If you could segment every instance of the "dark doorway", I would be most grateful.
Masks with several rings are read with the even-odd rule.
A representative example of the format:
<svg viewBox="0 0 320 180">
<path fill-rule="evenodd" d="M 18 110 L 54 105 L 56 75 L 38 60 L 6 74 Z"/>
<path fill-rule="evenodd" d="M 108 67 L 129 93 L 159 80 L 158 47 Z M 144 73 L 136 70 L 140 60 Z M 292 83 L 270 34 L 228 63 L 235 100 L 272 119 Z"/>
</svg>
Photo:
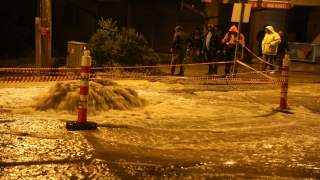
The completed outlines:
<svg viewBox="0 0 320 180">
<path fill-rule="evenodd" d="M 289 10 L 288 16 L 287 33 L 288 38 L 287 36 L 289 42 L 306 42 L 307 38 L 307 34 L 309 18 L 309 12 L 310 8 L 308 7 L 303 7 L 295 6 Z"/>
</svg>

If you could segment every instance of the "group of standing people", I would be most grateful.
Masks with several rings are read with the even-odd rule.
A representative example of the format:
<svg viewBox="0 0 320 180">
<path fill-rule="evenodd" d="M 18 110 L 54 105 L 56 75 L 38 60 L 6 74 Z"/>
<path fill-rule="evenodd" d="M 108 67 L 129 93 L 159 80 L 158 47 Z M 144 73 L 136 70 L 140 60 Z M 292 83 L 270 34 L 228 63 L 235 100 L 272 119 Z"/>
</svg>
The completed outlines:
<svg viewBox="0 0 320 180">
<path fill-rule="evenodd" d="M 208 65 L 208 75 L 216 75 L 218 71 L 218 66 L 217 62 L 221 60 L 230 61 L 234 61 L 236 52 L 236 44 L 239 40 L 239 48 L 240 50 L 245 43 L 245 37 L 241 32 L 239 35 L 237 27 L 233 25 L 223 37 L 221 31 L 217 25 L 216 26 L 208 25 L 206 34 L 204 35 L 201 33 L 199 28 L 195 28 L 195 32 L 190 35 L 184 32 L 181 26 L 176 27 L 171 49 L 173 55 L 172 62 L 172 66 L 170 74 L 174 75 L 177 63 L 180 64 L 180 70 L 177 76 L 184 76 L 184 60 L 189 49 L 193 58 L 193 62 L 202 62 L 203 56 L 204 54 L 208 63 L 213 63 Z M 267 68 L 267 62 L 270 66 L 270 73 L 275 73 L 274 60 L 279 56 L 279 70 L 281 70 L 283 59 L 286 53 L 290 52 L 287 40 L 285 38 L 282 31 L 275 32 L 273 26 L 265 25 L 263 30 L 259 31 L 256 38 L 259 42 L 258 46 L 259 50 L 259 56 L 261 56 L 265 62 L 262 63 L 262 68 L 261 70 L 265 72 Z M 226 62 L 225 67 L 225 74 L 226 76 L 230 74 L 232 64 Z M 237 73 L 236 65 L 234 72 Z"/>
<path fill-rule="evenodd" d="M 270 69 L 270 73 L 274 73 L 275 71 L 274 62 L 277 56 L 279 59 L 279 70 L 281 71 L 282 67 L 282 63 L 285 55 L 286 53 L 290 52 L 289 46 L 287 41 L 284 35 L 283 31 L 281 31 L 275 32 L 273 27 L 266 24 L 265 26 L 264 24 L 264 29 L 258 32 L 256 38 L 259 42 L 258 46 L 259 50 L 259 56 L 263 56 L 262 57 L 265 62 L 262 63 L 262 69 L 261 69 L 264 73 L 267 69 L 267 63 L 269 60 Z"/>
<path fill-rule="evenodd" d="M 234 61 L 235 52 L 236 46 L 236 41 L 239 40 L 243 45 L 245 38 L 243 34 L 238 35 L 238 31 L 237 27 L 233 25 L 227 33 L 222 37 L 221 31 L 217 25 L 216 26 L 208 25 L 206 34 L 202 35 L 199 30 L 199 28 L 196 28 L 194 33 L 189 36 L 188 34 L 183 31 L 181 26 L 176 27 L 171 49 L 173 56 L 172 62 L 172 66 L 170 74 L 174 75 L 176 64 L 179 63 L 180 65 L 180 72 L 175 76 L 184 76 L 184 69 L 183 65 L 186 54 L 189 47 L 191 52 L 194 58 L 193 61 L 200 62 L 202 61 L 202 55 L 206 55 L 207 62 L 212 62 L 212 64 L 208 64 L 208 75 L 216 75 L 218 71 L 218 66 L 217 62 L 222 58 L 226 61 Z M 225 65 L 225 75 L 229 75 L 230 71 L 231 63 Z"/>
</svg>

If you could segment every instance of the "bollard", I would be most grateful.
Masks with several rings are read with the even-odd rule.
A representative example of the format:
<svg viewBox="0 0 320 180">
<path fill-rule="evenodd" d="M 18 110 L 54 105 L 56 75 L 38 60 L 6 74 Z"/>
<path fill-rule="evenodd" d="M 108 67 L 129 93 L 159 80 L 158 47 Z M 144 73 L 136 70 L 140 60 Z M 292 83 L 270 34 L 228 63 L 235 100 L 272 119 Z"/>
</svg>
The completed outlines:
<svg viewBox="0 0 320 180">
<path fill-rule="evenodd" d="M 89 49 L 84 51 L 84 56 L 82 56 L 81 65 L 81 71 L 80 92 L 80 96 L 78 112 L 78 120 L 73 122 L 67 122 L 65 127 L 69 130 L 93 130 L 97 128 L 97 123 L 93 122 L 88 122 L 87 119 L 88 98 L 89 90 L 89 82 L 91 63 L 91 58 Z"/>
<path fill-rule="evenodd" d="M 290 109 L 289 104 L 287 102 L 288 84 L 288 80 L 290 73 L 289 74 L 290 63 L 289 54 L 286 54 L 283 60 L 282 74 L 282 78 L 284 81 L 281 85 L 281 89 L 280 104 L 280 108 L 283 109 Z"/>
</svg>

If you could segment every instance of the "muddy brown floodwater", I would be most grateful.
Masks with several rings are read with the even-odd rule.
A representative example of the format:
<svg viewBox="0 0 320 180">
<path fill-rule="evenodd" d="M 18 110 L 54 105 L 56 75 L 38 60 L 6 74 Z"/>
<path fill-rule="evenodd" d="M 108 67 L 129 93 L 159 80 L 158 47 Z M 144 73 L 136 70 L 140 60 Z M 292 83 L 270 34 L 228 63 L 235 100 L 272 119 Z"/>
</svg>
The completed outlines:
<svg viewBox="0 0 320 180">
<path fill-rule="evenodd" d="M 278 110 L 281 89 L 279 84 L 250 84 L 238 82 L 229 82 L 192 80 L 185 77 L 181 78 L 144 80 L 108 80 L 106 84 L 93 84 L 90 99 L 93 107 L 89 109 L 88 120 L 98 123 L 98 129 L 91 131 L 68 131 L 65 127 L 67 121 L 77 121 L 76 105 L 77 101 L 77 85 L 76 81 L 58 83 L 52 82 L 2 83 L 0 89 L 0 179 L 320 179 L 320 142 L 319 138 L 320 122 L 320 84 L 312 81 L 305 82 L 306 78 L 295 80 L 294 75 L 289 87 L 288 99 L 291 109 L 286 111 Z M 315 77 L 307 73 L 298 77 Z"/>
</svg>

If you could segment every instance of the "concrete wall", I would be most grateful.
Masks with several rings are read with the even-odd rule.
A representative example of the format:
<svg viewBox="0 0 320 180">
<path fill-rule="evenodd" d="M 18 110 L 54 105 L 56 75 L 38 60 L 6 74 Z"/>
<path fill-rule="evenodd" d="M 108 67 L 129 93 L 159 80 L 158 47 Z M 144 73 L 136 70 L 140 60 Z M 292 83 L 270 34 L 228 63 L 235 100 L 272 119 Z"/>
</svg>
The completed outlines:
<svg viewBox="0 0 320 180">
<path fill-rule="evenodd" d="M 283 30 L 283 32 L 286 28 L 286 22 L 287 14 L 287 10 L 277 9 L 273 9 L 271 10 L 261 11 L 261 21 L 260 26 L 262 30 L 263 26 L 263 25 L 267 24 L 273 26 L 274 29 L 277 33 L 279 30 Z"/>
<path fill-rule="evenodd" d="M 249 47 L 257 56 L 258 52 L 258 41 L 256 40 L 256 36 L 259 31 L 262 30 L 264 25 L 267 24 L 271 26 L 273 26 L 274 30 L 277 32 L 281 30 L 285 32 L 286 32 L 286 26 L 287 10 L 277 9 L 269 9 L 271 10 L 258 11 L 251 13 L 251 18 L 250 37 L 250 42 Z"/>
<path fill-rule="evenodd" d="M 68 1 L 53 1 L 53 50 L 59 48 L 66 52 L 67 46 L 67 41 L 74 41 L 87 42 L 96 29 L 98 20 L 102 17 L 106 19 L 111 18 L 115 21 L 120 29 L 122 26 L 134 28 L 145 37 L 149 44 L 156 52 L 163 53 L 169 53 L 175 26 L 179 25 L 183 26 L 185 32 L 189 34 L 193 33 L 195 27 L 202 28 L 205 33 L 205 24 L 219 25 L 225 35 L 232 25 L 238 26 L 238 23 L 231 22 L 231 17 L 233 8 L 233 4 L 222 4 L 217 0 L 213 0 L 209 3 L 195 1 L 194 10 L 188 8 L 174 1 L 169 0 L 163 1 L 156 1 L 140 3 L 125 3 L 99 2 L 99 4 L 86 0 L 77 0 L 75 4 L 81 9 L 81 23 L 77 26 L 69 26 L 63 23 L 64 4 Z M 243 23 L 241 32 L 246 36 L 246 45 L 256 54 L 258 54 L 258 43 L 255 38 L 257 33 L 262 29 L 265 24 L 272 25 L 276 31 L 283 30 L 286 32 L 286 26 L 287 10 L 274 9 L 272 10 L 262 10 L 252 9 L 249 23 Z M 320 33 L 320 24 L 317 17 L 320 17 L 320 7 L 314 7 L 310 13 L 307 41 L 310 42 Z M 203 16 L 195 11 L 196 10 L 205 12 L 209 18 L 206 21 Z"/>
<path fill-rule="evenodd" d="M 140 33 L 144 35 L 145 38 L 149 44 L 155 51 L 165 53 L 170 53 L 170 49 L 175 31 L 175 27 L 178 25 L 182 26 L 184 31 L 189 34 L 193 33 L 195 28 L 202 28 L 204 24 L 204 17 L 192 11 L 186 7 L 182 7 L 178 4 L 158 3 L 160 4 L 132 4 L 131 17 L 132 21 L 130 26 L 135 29 Z"/>
<path fill-rule="evenodd" d="M 208 17 L 210 17 L 206 23 L 209 24 L 218 25 L 219 19 L 219 4 L 218 0 L 213 0 L 209 3 L 206 3 L 206 6 L 205 11 Z"/>
<path fill-rule="evenodd" d="M 291 0 L 291 5 L 294 6 L 298 5 L 303 6 L 320 6 L 320 1 L 318 0 Z"/>
</svg>

